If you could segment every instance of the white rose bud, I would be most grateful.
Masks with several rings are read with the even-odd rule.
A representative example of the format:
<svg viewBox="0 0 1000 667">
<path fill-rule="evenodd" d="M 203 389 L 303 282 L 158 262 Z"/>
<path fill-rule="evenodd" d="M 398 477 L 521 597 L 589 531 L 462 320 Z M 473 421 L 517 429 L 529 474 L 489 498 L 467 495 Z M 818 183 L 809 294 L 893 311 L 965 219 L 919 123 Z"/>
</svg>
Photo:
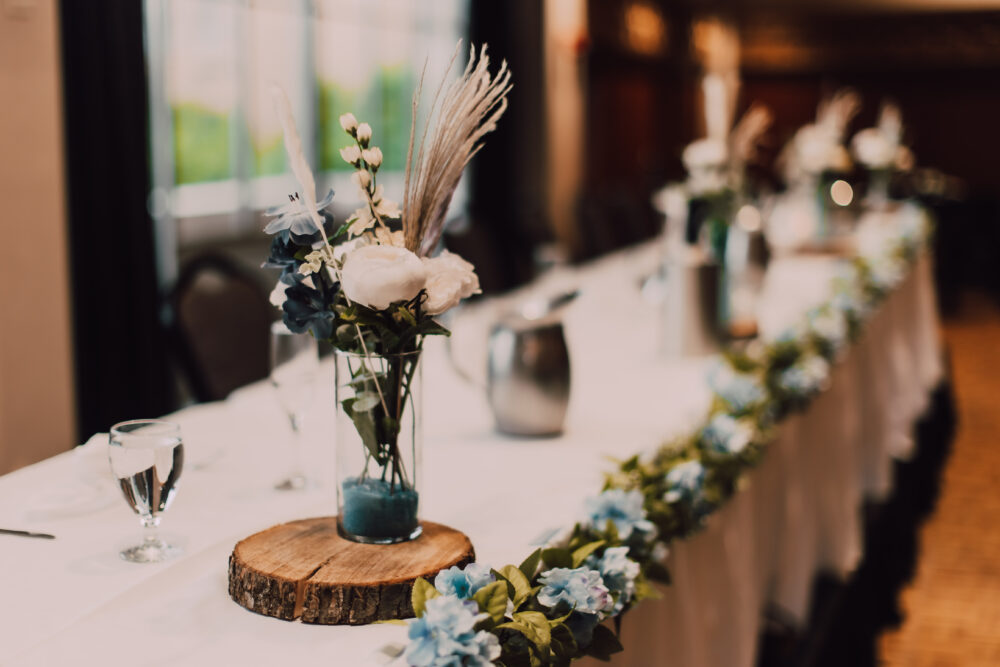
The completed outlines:
<svg viewBox="0 0 1000 667">
<path fill-rule="evenodd" d="M 363 151 L 362 156 L 366 163 L 368 163 L 372 168 L 377 170 L 382 163 L 383 157 L 381 150 L 377 147 L 373 147 Z"/>
<path fill-rule="evenodd" d="M 358 126 L 356 135 L 359 142 L 366 147 L 372 136 L 372 127 L 367 123 L 362 123 Z"/>
<path fill-rule="evenodd" d="M 422 261 L 427 273 L 425 288 L 427 292 L 427 299 L 423 307 L 428 314 L 435 315 L 442 313 L 457 305 L 461 300 L 481 291 L 478 278 L 472 264 L 457 255 L 444 250 L 435 258 L 423 258 Z"/>
<path fill-rule="evenodd" d="M 343 129 L 352 136 L 354 136 L 358 128 L 358 123 L 356 117 L 351 113 L 346 113 L 340 116 L 339 121 Z"/>
<path fill-rule="evenodd" d="M 346 296 L 352 301 L 377 310 L 387 309 L 392 303 L 412 299 L 424 288 L 427 273 L 421 260 L 412 252 L 403 248 L 385 245 L 367 245 L 351 251 L 346 257 L 341 272 L 341 285 Z"/>
<path fill-rule="evenodd" d="M 355 144 L 341 149 L 340 154 L 344 161 L 350 164 L 355 165 L 361 158 L 361 151 Z"/>
<path fill-rule="evenodd" d="M 361 169 L 354 172 L 351 177 L 352 181 L 360 188 L 367 193 L 371 183 L 371 178 L 370 173 L 366 170 Z"/>
</svg>

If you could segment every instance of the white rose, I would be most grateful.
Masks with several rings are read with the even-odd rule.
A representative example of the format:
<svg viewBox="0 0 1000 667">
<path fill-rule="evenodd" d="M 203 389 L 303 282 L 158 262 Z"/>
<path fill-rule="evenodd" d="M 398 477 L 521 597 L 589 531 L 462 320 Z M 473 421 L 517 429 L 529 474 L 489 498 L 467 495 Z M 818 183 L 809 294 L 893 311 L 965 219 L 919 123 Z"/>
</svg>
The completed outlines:
<svg viewBox="0 0 1000 667">
<path fill-rule="evenodd" d="M 351 113 L 345 113 L 339 117 L 339 121 L 343 129 L 348 133 L 353 135 L 359 126 L 356 117 Z"/>
<path fill-rule="evenodd" d="M 350 300 L 377 310 L 387 309 L 394 302 L 409 300 L 416 296 L 425 285 L 427 273 L 423 263 L 415 254 L 405 248 L 383 245 L 367 245 L 354 250 L 347 255 L 341 271 L 341 284 L 345 294 Z"/>
<path fill-rule="evenodd" d="M 372 134 L 372 130 L 371 126 L 367 123 L 361 123 L 357 129 L 357 138 L 359 142 L 365 145 L 370 141 Z"/>
<path fill-rule="evenodd" d="M 342 158 L 346 162 L 353 165 L 359 161 L 361 157 L 361 151 L 355 144 L 341 149 L 340 154 Z"/>
<path fill-rule="evenodd" d="M 877 128 L 868 128 L 857 132 L 852 141 L 852 148 L 854 155 L 859 162 L 870 168 L 881 169 L 890 167 L 895 159 L 897 149 L 897 145 L 889 141 L 883 133 Z"/>
<path fill-rule="evenodd" d="M 474 266 L 457 255 L 444 250 L 436 257 L 422 259 L 427 275 L 425 286 L 427 297 L 423 310 L 432 315 L 436 315 L 446 311 L 455 306 L 463 299 L 481 292 L 478 277 L 474 270 Z"/>
<path fill-rule="evenodd" d="M 366 162 L 374 169 L 377 169 L 381 164 L 383 159 L 383 155 L 379 147 L 373 147 L 363 151 L 362 156 Z"/>
</svg>

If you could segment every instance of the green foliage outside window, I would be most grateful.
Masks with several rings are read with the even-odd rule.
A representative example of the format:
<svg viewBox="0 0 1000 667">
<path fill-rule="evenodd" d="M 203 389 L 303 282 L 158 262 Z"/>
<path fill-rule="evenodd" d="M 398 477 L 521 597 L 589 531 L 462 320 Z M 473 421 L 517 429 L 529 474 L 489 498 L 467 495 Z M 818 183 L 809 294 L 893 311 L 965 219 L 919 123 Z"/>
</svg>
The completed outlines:
<svg viewBox="0 0 1000 667">
<path fill-rule="evenodd" d="M 232 173 L 230 158 L 230 116 L 226 113 L 213 111 L 194 103 L 179 103 L 172 106 L 175 179 L 177 185 L 210 181 L 223 180 L 231 177 Z"/>
<path fill-rule="evenodd" d="M 396 171 L 404 170 L 407 144 L 409 138 L 411 101 L 416 82 L 414 74 L 408 65 L 400 64 L 378 68 L 365 91 L 352 90 L 330 81 L 318 81 L 319 171 L 349 172 L 353 169 L 341 159 L 339 151 L 346 145 L 338 116 L 349 111 L 360 117 L 372 119 L 379 131 L 375 139 L 385 155 L 382 169 Z M 179 185 L 224 180 L 235 176 L 231 159 L 231 113 L 210 110 L 196 103 L 183 102 L 172 105 L 175 182 Z M 278 134 L 265 140 L 254 140 L 252 146 L 253 176 L 263 176 L 283 173 L 286 169 L 282 137 Z"/>
<path fill-rule="evenodd" d="M 416 82 L 412 71 L 407 65 L 382 66 L 374 75 L 368 88 L 362 92 L 347 89 L 334 82 L 319 81 L 320 167 L 321 171 L 351 171 L 352 167 L 341 159 L 339 151 L 346 145 L 342 129 L 339 124 L 339 115 L 350 111 L 360 118 L 372 118 L 379 132 L 373 139 L 381 148 L 385 157 L 382 169 L 400 171 L 404 169 L 410 126 L 411 101 Z"/>
</svg>

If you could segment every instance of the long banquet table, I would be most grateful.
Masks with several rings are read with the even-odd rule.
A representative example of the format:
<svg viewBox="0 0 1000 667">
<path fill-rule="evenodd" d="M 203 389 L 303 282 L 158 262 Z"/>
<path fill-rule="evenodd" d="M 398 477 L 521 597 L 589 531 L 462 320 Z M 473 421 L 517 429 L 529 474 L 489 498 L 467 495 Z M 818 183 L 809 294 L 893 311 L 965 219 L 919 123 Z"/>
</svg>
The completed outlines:
<svg viewBox="0 0 1000 667">
<path fill-rule="evenodd" d="M 137 565 L 121 561 L 116 552 L 139 538 L 139 524 L 114 484 L 106 458 L 106 436 L 97 435 L 82 447 L 0 477 L 0 526 L 50 532 L 54 541 L 1 537 L 0 665 L 112 664 L 149 665 L 293 664 L 371 665 L 400 664 L 394 656 L 405 643 L 405 629 L 397 626 L 333 627 L 287 622 L 251 613 L 228 599 L 226 561 L 236 540 L 284 520 L 333 514 L 332 367 L 323 364 L 306 432 L 305 457 L 319 485 L 299 494 L 271 490 L 286 458 L 287 423 L 268 384 L 247 385 L 222 402 L 192 406 L 170 416 L 183 426 L 187 459 L 175 503 L 164 515 L 163 531 L 184 547 L 183 557 L 162 564 Z M 864 334 L 833 367 L 829 388 L 805 410 L 783 421 L 775 441 L 733 499 L 709 517 L 704 531 L 672 545 L 666 562 L 674 580 L 662 599 L 643 602 L 624 619 L 624 650 L 613 665 L 748 666 L 754 664 L 761 610 L 778 604 L 794 621 L 805 622 L 812 579 L 821 569 L 847 576 L 861 558 L 860 504 L 891 492 L 892 461 L 912 454 L 911 427 L 942 375 L 930 259 L 925 252 L 869 321 Z M 652 241 L 581 267 L 556 270 L 525 290 L 466 309 L 455 321 L 451 358 L 473 374 L 482 365 L 485 334 L 496 313 L 527 296 L 579 285 L 582 294 L 564 316 L 574 375 L 566 433 L 555 439 L 513 439 L 496 434 L 485 395 L 456 373 L 443 340 L 428 340 L 425 356 L 423 517 L 456 527 L 471 536 L 479 560 L 495 567 L 520 560 L 554 533 L 581 518 L 583 499 L 598 492 L 613 459 L 653 450 L 670 437 L 695 427 L 706 413 L 712 396 L 705 377 L 715 358 L 668 359 L 659 354 L 660 310 L 638 287 L 660 262 L 660 243 Z M 809 308 L 827 300 L 842 260 L 817 255 L 780 258 L 768 270 L 759 318 L 763 337 L 775 338 L 793 326 Z M 922 214 L 906 206 L 898 216 Z"/>
</svg>

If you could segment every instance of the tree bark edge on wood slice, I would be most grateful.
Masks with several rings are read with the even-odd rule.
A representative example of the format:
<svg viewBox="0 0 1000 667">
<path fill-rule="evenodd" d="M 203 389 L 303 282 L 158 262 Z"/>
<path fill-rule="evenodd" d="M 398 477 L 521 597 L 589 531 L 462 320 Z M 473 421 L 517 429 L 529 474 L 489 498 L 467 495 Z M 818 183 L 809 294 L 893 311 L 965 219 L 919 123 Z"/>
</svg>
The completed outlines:
<svg viewBox="0 0 1000 667">
<path fill-rule="evenodd" d="M 474 550 L 468 537 L 456 530 L 433 522 L 421 522 L 424 531 L 416 540 L 390 545 L 374 545 L 352 542 L 338 535 L 335 517 L 321 517 L 280 524 L 246 538 L 237 543 L 229 559 L 229 595 L 235 602 L 254 612 L 286 620 L 300 618 L 305 623 L 361 625 L 376 621 L 412 617 L 411 594 L 414 581 L 420 577 L 430 580 L 440 571 L 453 566 L 461 567 L 476 560 Z"/>
</svg>

